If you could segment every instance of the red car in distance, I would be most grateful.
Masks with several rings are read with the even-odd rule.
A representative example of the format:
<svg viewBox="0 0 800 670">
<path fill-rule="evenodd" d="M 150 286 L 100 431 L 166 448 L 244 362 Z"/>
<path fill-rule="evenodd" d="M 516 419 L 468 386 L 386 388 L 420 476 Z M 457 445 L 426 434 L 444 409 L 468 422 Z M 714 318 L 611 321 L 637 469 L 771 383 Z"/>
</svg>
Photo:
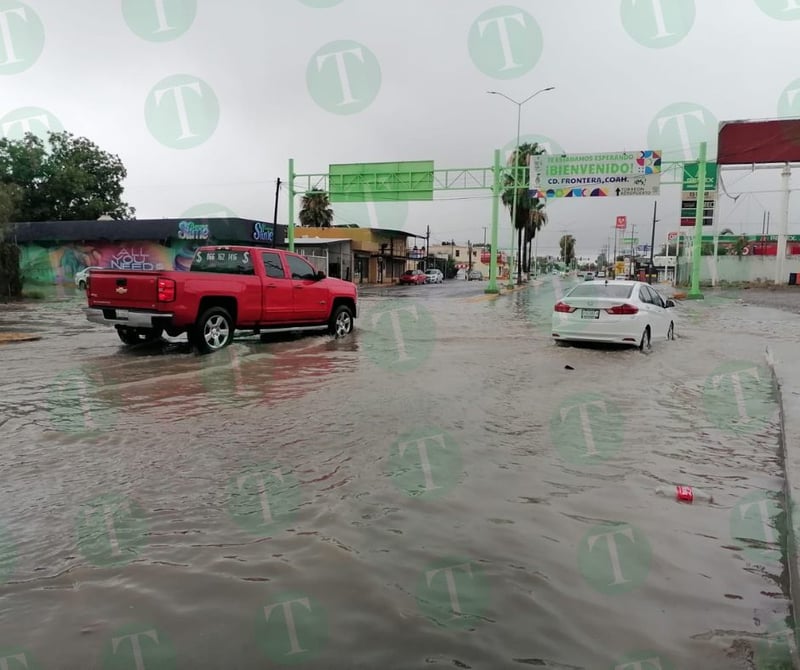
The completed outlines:
<svg viewBox="0 0 800 670">
<path fill-rule="evenodd" d="M 409 270 L 405 272 L 399 277 L 399 285 L 410 284 L 426 284 L 426 275 L 422 270 L 416 269 L 418 270 Z"/>
</svg>

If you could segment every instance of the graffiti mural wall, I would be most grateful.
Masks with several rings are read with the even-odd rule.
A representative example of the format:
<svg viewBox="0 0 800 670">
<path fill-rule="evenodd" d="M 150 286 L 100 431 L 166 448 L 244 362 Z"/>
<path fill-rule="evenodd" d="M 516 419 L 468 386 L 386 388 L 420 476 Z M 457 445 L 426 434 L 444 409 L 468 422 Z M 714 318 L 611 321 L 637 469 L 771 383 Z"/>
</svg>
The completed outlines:
<svg viewBox="0 0 800 670">
<path fill-rule="evenodd" d="M 170 270 L 185 271 L 189 269 L 195 249 L 205 240 L 179 240 L 168 246 L 150 241 L 67 243 L 52 245 L 30 243 L 21 245 L 21 269 L 25 284 L 57 284 L 73 282 L 75 273 L 87 267 L 98 267 L 123 270 Z"/>
</svg>

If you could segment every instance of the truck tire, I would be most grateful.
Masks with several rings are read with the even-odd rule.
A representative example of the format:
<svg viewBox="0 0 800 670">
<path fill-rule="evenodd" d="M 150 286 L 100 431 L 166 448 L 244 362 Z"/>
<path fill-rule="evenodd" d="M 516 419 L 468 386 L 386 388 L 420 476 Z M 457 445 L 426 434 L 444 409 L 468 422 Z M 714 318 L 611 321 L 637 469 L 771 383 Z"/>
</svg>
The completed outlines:
<svg viewBox="0 0 800 670">
<path fill-rule="evenodd" d="M 227 346 L 232 342 L 234 329 L 233 321 L 228 311 L 221 307 L 211 307 L 203 313 L 197 322 L 191 336 L 195 345 L 201 353 L 205 354 L 217 351 Z"/>
<path fill-rule="evenodd" d="M 354 322 L 352 310 L 346 305 L 340 305 L 333 310 L 329 323 L 329 333 L 337 337 L 343 337 L 351 333 L 353 329 L 353 322 Z"/>
<path fill-rule="evenodd" d="M 121 326 L 116 326 L 117 333 L 121 341 L 126 345 L 131 346 L 145 342 L 151 342 L 159 339 L 163 332 L 163 328 L 143 329 L 137 329 Z"/>
</svg>

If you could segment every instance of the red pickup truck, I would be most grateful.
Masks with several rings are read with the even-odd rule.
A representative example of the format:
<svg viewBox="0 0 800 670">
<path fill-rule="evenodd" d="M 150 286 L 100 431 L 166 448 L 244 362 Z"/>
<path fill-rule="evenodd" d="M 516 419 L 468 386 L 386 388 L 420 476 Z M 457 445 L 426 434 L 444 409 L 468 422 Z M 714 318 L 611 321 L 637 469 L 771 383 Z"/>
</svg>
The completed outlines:
<svg viewBox="0 0 800 670">
<path fill-rule="evenodd" d="M 90 270 L 88 278 L 86 315 L 89 321 L 115 327 L 121 340 L 129 345 L 160 337 L 164 332 L 172 338 L 186 332 L 190 342 L 204 354 L 218 350 L 231 343 L 235 330 L 248 330 L 256 333 L 279 330 L 319 330 L 324 328 L 337 337 L 343 337 L 352 331 L 357 313 L 358 291 L 354 283 L 324 276 L 316 270 L 303 256 L 279 249 L 242 246 L 204 246 L 196 251 L 189 271 Z"/>
</svg>

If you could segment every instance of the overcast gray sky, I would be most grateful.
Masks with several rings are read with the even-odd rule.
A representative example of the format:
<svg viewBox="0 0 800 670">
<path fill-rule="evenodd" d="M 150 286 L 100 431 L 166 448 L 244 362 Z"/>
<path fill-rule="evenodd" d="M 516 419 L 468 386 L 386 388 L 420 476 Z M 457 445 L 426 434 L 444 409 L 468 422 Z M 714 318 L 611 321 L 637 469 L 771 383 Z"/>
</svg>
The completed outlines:
<svg viewBox="0 0 800 670">
<path fill-rule="evenodd" d="M 570 153 L 663 150 L 668 161 L 696 156 L 699 141 L 708 140 L 711 159 L 715 156 L 718 121 L 800 116 L 800 0 L 521 0 L 507 4 L 483 0 L 141 0 L 0 0 L 0 133 L 17 137 L 26 126 L 41 135 L 47 126 L 85 136 L 122 158 L 129 171 L 125 194 L 140 218 L 229 213 L 272 221 L 276 178 L 286 179 L 290 156 L 298 173 L 325 173 L 331 163 L 434 160 L 436 169 L 491 167 L 494 149 L 512 150 L 516 137 L 517 107 L 488 89 L 520 100 L 547 86 L 556 87 L 522 106 L 522 138 L 534 136 L 555 150 Z M 432 240 L 481 241 L 492 217 L 489 191 L 436 192 L 435 202 L 336 206 L 337 222 L 396 227 L 423 234 L 430 225 Z M 610 236 L 616 215 L 626 215 L 641 238 L 649 238 L 654 198 L 633 197 L 548 200 L 550 222 L 540 240 L 539 253 L 557 253 L 557 240 L 565 231 L 576 235 L 579 255 L 595 255 Z M 733 199 L 721 195 L 721 226 L 759 233 L 764 211 L 771 210 L 771 232 L 776 230 L 780 204 L 778 172 L 723 172 L 723 183 Z M 657 242 L 677 227 L 681 186 L 663 184 L 658 202 Z M 789 233 L 800 233 L 796 195 L 792 196 Z M 501 213 L 501 245 L 509 245 L 508 212 Z M 279 223 L 288 221 L 285 190 L 280 197 Z"/>
</svg>

